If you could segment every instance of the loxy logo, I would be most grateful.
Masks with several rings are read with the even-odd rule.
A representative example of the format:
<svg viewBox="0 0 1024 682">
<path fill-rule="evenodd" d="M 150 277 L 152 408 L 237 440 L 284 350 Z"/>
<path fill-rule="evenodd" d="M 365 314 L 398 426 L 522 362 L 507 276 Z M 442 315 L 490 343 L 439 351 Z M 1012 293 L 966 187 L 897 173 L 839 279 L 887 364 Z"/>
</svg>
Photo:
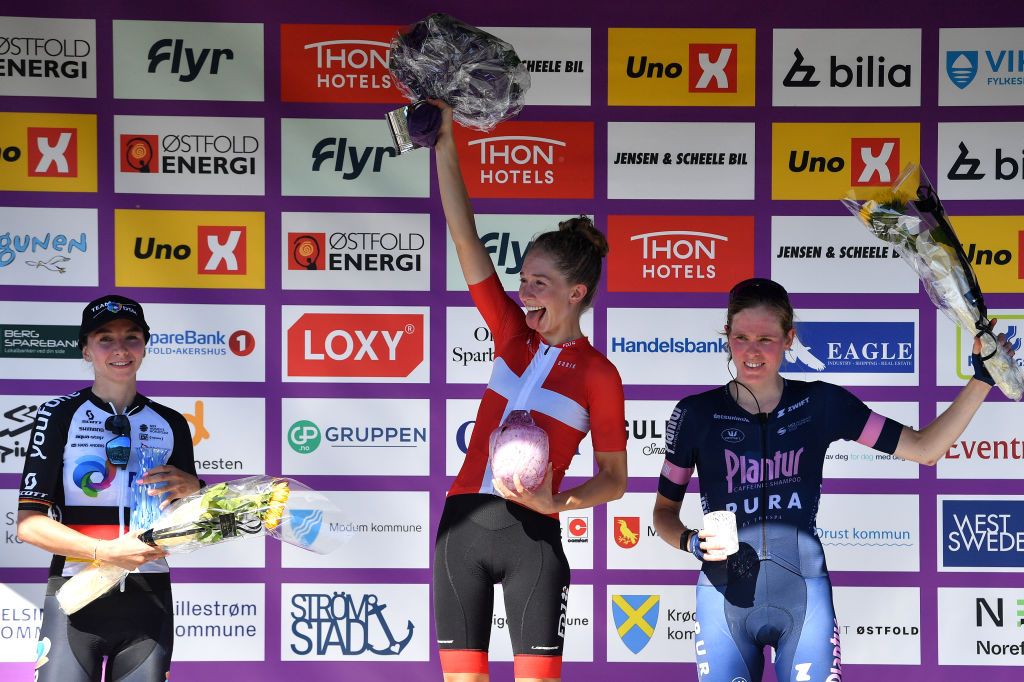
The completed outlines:
<svg viewBox="0 0 1024 682">
<path fill-rule="evenodd" d="M 900 138 L 852 138 L 851 143 L 851 184 L 856 187 L 863 186 L 890 186 L 900 172 Z"/>
<path fill-rule="evenodd" d="M 367 168 L 368 163 L 370 173 L 378 173 L 382 171 L 384 159 L 397 157 L 395 147 L 369 146 L 362 147 L 348 146 L 348 137 L 325 137 L 318 141 L 313 148 L 311 156 L 313 162 L 311 168 L 313 172 L 333 171 L 340 174 L 343 180 L 354 180 L 360 177 Z"/>
<path fill-rule="evenodd" d="M 319 232 L 312 232 L 308 233 L 289 233 L 288 240 L 288 270 L 299 270 L 322 271 L 325 269 L 326 261 L 324 245 L 325 241 L 325 233 Z"/>
<path fill-rule="evenodd" d="M 489 134 L 460 129 L 457 139 L 464 162 L 464 177 L 472 197 L 572 198 L 589 198 L 593 196 L 593 124 L 588 122 L 569 122 L 551 123 L 514 121 L 502 124 Z"/>
<path fill-rule="evenodd" d="M 753 276 L 753 219 L 749 217 L 709 216 L 609 216 L 609 291 L 638 291 L 695 292 L 726 291 L 734 282 Z"/>
<path fill-rule="evenodd" d="M 396 85 L 388 66 L 390 56 L 390 41 L 400 27 L 394 26 L 350 25 L 314 25 L 286 24 L 281 26 L 281 88 L 283 101 L 371 103 L 398 103 L 404 100 Z"/>
<path fill-rule="evenodd" d="M 180 38 L 162 38 L 152 44 L 148 52 L 148 73 L 156 73 L 165 62 L 170 73 L 177 76 L 178 80 L 186 83 L 194 81 L 205 71 L 212 75 L 218 75 L 223 61 L 229 61 L 234 59 L 233 49 L 223 48 L 195 48 L 185 46 L 185 40 Z"/>
<path fill-rule="evenodd" d="M 616 516 L 613 521 L 612 530 L 613 538 L 618 546 L 624 549 L 631 549 L 637 545 L 641 536 L 641 529 L 640 518 L 634 516 L 622 517 Z"/>
<path fill-rule="evenodd" d="M 735 93 L 737 89 L 738 46 L 734 44 L 711 44 L 691 43 L 689 47 L 689 61 L 690 65 L 689 88 L 690 92 L 712 92 Z"/>
<path fill-rule="evenodd" d="M 28 135 L 27 153 L 28 173 L 29 177 L 78 177 L 78 159 L 77 128 L 53 128 L 29 127 L 27 131 Z"/>
<path fill-rule="evenodd" d="M 407 377 L 422 364 L 424 357 L 424 315 L 411 313 L 305 313 L 287 330 L 287 352 L 288 374 L 294 376 L 351 377 Z"/>
</svg>

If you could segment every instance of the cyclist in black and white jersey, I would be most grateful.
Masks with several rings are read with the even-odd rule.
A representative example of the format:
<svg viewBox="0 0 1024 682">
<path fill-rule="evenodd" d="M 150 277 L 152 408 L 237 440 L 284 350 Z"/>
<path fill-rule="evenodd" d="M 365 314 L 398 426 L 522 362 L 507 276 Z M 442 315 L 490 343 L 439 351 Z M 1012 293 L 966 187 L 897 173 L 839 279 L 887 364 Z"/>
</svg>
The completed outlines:
<svg viewBox="0 0 1024 682">
<path fill-rule="evenodd" d="M 149 546 L 127 532 L 129 488 L 150 483 L 149 495 L 163 495 L 161 505 L 198 491 L 202 483 L 197 479 L 189 428 L 181 414 L 136 393 L 136 377 L 150 332 L 139 303 L 113 294 L 93 301 L 84 309 L 78 341 L 85 360 L 93 365 L 95 377 L 92 386 L 44 403 L 38 410 L 24 470 L 19 499 L 18 538 L 53 553 L 43 611 L 43 623 L 37 650 L 36 679 L 40 682 L 88 682 L 98 680 L 104 656 L 108 680 L 123 682 L 150 682 L 167 679 L 173 642 L 173 612 L 168 570 L 163 551 Z M 96 559 L 131 570 L 121 590 L 116 589 L 69 617 L 60 611 L 54 595 L 67 579 Z M 171 451 L 168 463 L 138 479 L 138 448 L 141 443 Z"/>
</svg>

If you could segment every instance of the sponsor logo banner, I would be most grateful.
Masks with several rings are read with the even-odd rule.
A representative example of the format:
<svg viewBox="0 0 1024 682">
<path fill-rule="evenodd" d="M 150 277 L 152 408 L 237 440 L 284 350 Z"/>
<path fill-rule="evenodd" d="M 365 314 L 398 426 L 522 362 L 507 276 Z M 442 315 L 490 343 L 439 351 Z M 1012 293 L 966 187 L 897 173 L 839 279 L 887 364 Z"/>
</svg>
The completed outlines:
<svg viewBox="0 0 1024 682">
<path fill-rule="evenodd" d="M 51 554 L 17 538 L 17 525 L 19 490 L 12 488 L 0 491 L 0 501 L 5 505 L 0 530 L 3 534 L 3 550 L 0 554 L 0 567 L 7 568 L 41 568 L 49 565 Z M 8 638 L 0 636 L 0 642 Z M 28 440 L 27 432 L 24 439 Z M 37 603 L 42 604 L 41 598 Z M 0 620 L 4 619 L 0 613 Z"/>
<path fill-rule="evenodd" d="M 282 288 L 287 289 L 320 290 L 390 290 L 429 291 L 430 249 L 429 218 L 428 214 L 366 213 L 287 213 L 282 213 Z"/>
<path fill-rule="evenodd" d="M 1021 632 L 1024 627 L 1024 590 L 1017 588 L 939 587 L 937 597 L 938 627 L 938 665 L 975 666 L 1023 666 Z"/>
<path fill-rule="evenodd" d="M 920 285 L 913 271 L 900 258 L 898 253 L 883 241 L 876 238 L 866 229 L 856 230 L 848 217 L 830 216 L 772 216 L 771 277 L 781 283 L 791 293 L 916 293 Z"/>
<path fill-rule="evenodd" d="M 676 404 L 675 400 L 627 400 L 625 404 L 626 417 L 628 469 L 631 478 L 642 477 L 658 478 L 665 458 L 665 435 L 667 422 Z"/>
<path fill-rule="evenodd" d="M 96 116 L 92 114 L 0 113 L 0 190 L 15 191 L 97 192 L 97 147 Z"/>
<path fill-rule="evenodd" d="M 592 122 L 512 121 L 501 123 L 488 133 L 457 126 L 455 131 L 463 177 L 470 196 L 476 198 L 594 198 L 594 126 Z"/>
<path fill-rule="evenodd" d="M 429 493 L 424 491 L 321 492 L 343 512 L 339 518 L 327 520 L 320 532 L 343 538 L 344 548 L 329 555 L 321 555 L 289 545 L 282 546 L 282 568 L 425 568 L 429 567 L 428 544 L 431 527 L 429 509 Z"/>
<path fill-rule="evenodd" d="M 264 97 L 264 76 L 263 23 L 235 23 L 113 20 L 114 76 L 114 97 L 120 99 L 261 101 Z"/>
<path fill-rule="evenodd" d="M 368 399 L 286 399 L 282 402 L 282 472 L 291 475 L 425 476 L 429 474 L 429 401 L 408 399 L 396 400 Z"/>
<path fill-rule="evenodd" d="M 282 194 L 286 196 L 350 196 L 429 197 L 429 154 L 409 154 L 398 156 L 385 126 L 378 120 L 318 119 L 285 119 L 281 120 L 282 150 Z"/>
<path fill-rule="evenodd" d="M 842 660 L 844 664 L 892 665 L 921 665 L 921 645 L 920 628 L 921 624 L 920 591 L 918 587 L 836 587 L 832 589 L 842 648 Z"/>
<path fill-rule="evenodd" d="M 1024 141 L 1024 123 L 1011 122 L 995 123 L 938 123 L 938 169 L 937 188 L 943 199 L 1023 199 L 1024 160 L 1020 151 Z"/>
<path fill-rule="evenodd" d="M 938 559 L 938 571 L 1024 572 L 1024 496 L 988 496 L 981 498 L 974 496 L 938 495 L 937 499 Z"/>
<path fill-rule="evenodd" d="M 802 310 L 796 324 L 797 336 L 790 350 L 786 354 L 780 369 L 786 376 L 805 380 L 822 376 L 842 385 L 918 385 L 918 310 Z"/>
<path fill-rule="evenodd" d="M 593 69 L 591 58 L 591 28 L 545 27 L 532 27 L 519 27 L 483 28 L 488 32 L 513 45 L 530 73 L 531 82 L 527 97 L 530 106 L 544 105 L 587 106 L 591 104 L 591 76 Z"/>
<path fill-rule="evenodd" d="M 147 379 L 167 381 L 204 381 L 263 382 L 265 377 L 265 311 L 263 306 L 245 305 L 147 304 L 146 309 L 152 332 L 147 348 L 144 375 Z"/>
<path fill-rule="evenodd" d="M 608 357 L 617 368 L 625 384 L 680 385 L 680 381 L 686 381 L 688 385 L 707 385 L 722 384 L 731 379 L 727 370 L 727 344 L 723 332 L 725 321 L 725 311 L 719 308 L 609 308 L 607 312 Z M 666 372 L 665 367 L 671 367 L 674 371 Z"/>
<path fill-rule="evenodd" d="M 773 106 L 920 106 L 921 29 L 830 29 L 773 29 Z"/>
<path fill-rule="evenodd" d="M 936 310 L 936 383 L 941 386 L 961 386 L 974 375 L 972 353 L 973 333 L 956 325 L 940 312 Z M 1021 352 L 1022 338 L 1024 334 L 1024 310 L 990 310 L 988 312 L 990 319 L 998 319 L 997 333 L 1002 331 L 1016 352 L 1014 359 L 1019 367 L 1024 367 L 1024 356 Z"/>
<path fill-rule="evenodd" d="M 1018 422 L 1020 409 L 1015 403 L 989 402 L 981 405 L 964 431 L 955 441 L 938 464 L 937 477 L 952 479 L 989 479 L 1008 480 L 1024 478 L 1024 469 L 1021 462 L 1024 458 L 1024 442 L 1019 437 Z M 940 414 L 949 407 L 951 403 L 936 403 L 936 412 Z"/>
<path fill-rule="evenodd" d="M 992 106 L 1024 104 L 1024 59 L 1020 50 L 1021 28 L 999 27 L 995 28 L 960 28 L 939 30 L 938 77 L 938 101 L 940 106 Z"/>
<path fill-rule="evenodd" d="M 281 29 L 281 97 L 283 101 L 296 102 L 385 103 L 405 103 L 406 99 L 396 87 L 393 76 L 388 68 L 391 41 L 401 27 L 376 25 L 282 24 Z"/>
<path fill-rule="evenodd" d="M 427 661 L 436 644 L 430 639 L 429 586 L 425 584 L 361 584 L 332 582 L 320 584 L 304 583 L 282 583 L 281 588 L 281 661 L 338 661 L 357 660 L 386 662 L 409 661 Z"/>
<path fill-rule="evenodd" d="M 563 595 L 559 629 L 564 635 L 563 660 L 573 662 L 593 662 L 594 624 L 593 585 L 571 585 Z M 488 659 L 492 661 L 514 661 L 509 632 L 509 625 L 501 583 L 495 585 L 494 602 Z"/>
<path fill-rule="evenodd" d="M 836 440 L 829 445 L 825 455 L 824 474 L 825 479 L 843 478 L 862 479 L 915 479 L 919 477 L 920 465 L 865 446 L 854 441 Z M 911 402 L 866 402 L 867 406 L 877 413 L 895 420 L 913 428 L 918 428 L 919 420 L 919 404 Z"/>
<path fill-rule="evenodd" d="M 175 660 L 186 661 L 263 661 L 265 653 L 266 622 L 265 583 L 179 583 L 174 586 L 174 599 Z"/>
<path fill-rule="evenodd" d="M 650 663 L 695 663 L 695 647 L 702 647 L 703 643 L 696 632 L 695 592 L 692 585 L 607 585 L 607 630 L 606 635 L 607 657 L 609 662 Z"/>
<path fill-rule="evenodd" d="M 88 98 L 96 98 L 96 55 L 95 23 L 94 19 L 70 19 L 14 17 L 2 17 L 3 28 L 0 32 L 0 96 L 46 96 Z"/>
<path fill-rule="evenodd" d="M 608 35 L 608 105 L 647 106 L 753 106 L 755 102 L 755 29 L 610 28 Z"/>
<path fill-rule="evenodd" d="M 342 307 L 282 306 L 282 327 L 285 332 L 282 361 L 285 372 L 285 381 L 393 383 L 398 382 L 424 383 L 429 381 L 429 364 L 425 361 L 429 354 L 429 309 L 424 307 Z"/>
<path fill-rule="evenodd" d="M 453 477 L 458 474 L 468 450 L 480 401 L 476 399 L 450 399 L 445 401 L 446 409 L 445 422 L 446 426 L 445 475 Z M 594 474 L 593 446 L 589 432 L 581 442 L 566 472 L 567 477 L 591 478 Z M 572 547 L 566 545 L 565 550 L 572 566 L 578 566 L 572 560 Z"/>
<path fill-rule="evenodd" d="M 614 199 L 754 199 L 754 125 L 749 123 L 654 123 L 608 122 L 608 198 Z"/>
<path fill-rule="evenodd" d="M 869 198 L 893 183 L 906 164 L 920 161 L 920 125 L 916 123 L 772 123 L 772 199 L 823 200 L 833 201 L 845 196 L 852 190 L 857 198 Z"/>
<path fill-rule="evenodd" d="M 16 583 L 8 582 L 0 583 L 0 631 L 4 632 L 4 636 L 0 639 L 0 663 L 35 663 L 37 659 L 39 637 L 42 621 L 42 605 L 46 589 L 45 581 L 37 581 L 33 583 Z M 31 673 L 31 668 L 25 667 L 26 673 Z M 42 651 L 44 656 L 50 652 Z"/>
<path fill-rule="evenodd" d="M 195 455 L 196 469 L 200 476 L 211 475 L 237 476 L 260 475 L 266 473 L 265 452 L 265 402 L 263 398 L 233 397 L 229 398 L 213 397 L 160 397 L 154 399 L 174 409 L 183 415 L 190 428 Z"/>
<path fill-rule="evenodd" d="M 31 395 L 0 395 L 0 474 L 22 475 L 26 456 L 31 444 L 30 438 L 38 406 L 50 400 L 53 396 Z"/>
<path fill-rule="evenodd" d="M 754 220 L 752 216 L 653 216 L 613 215 L 608 217 L 609 256 L 608 261 L 608 291 L 643 292 L 727 292 L 736 282 L 754 276 Z"/>
<path fill-rule="evenodd" d="M 494 343 L 492 335 L 476 307 L 448 307 L 446 317 L 446 383 L 480 384 L 484 385 L 489 382 L 494 360 Z M 589 338 L 593 336 L 593 310 L 589 309 L 581 316 L 581 328 L 585 336 Z M 514 300 L 519 297 L 513 294 Z"/>
<path fill-rule="evenodd" d="M 160 211 L 115 209 L 115 275 L 117 287 L 213 288 L 263 289 L 265 285 L 265 226 L 263 212 L 195 211 Z"/>
<path fill-rule="evenodd" d="M 607 569 L 655 570 L 694 570 L 699 568 L 699 563 L 691 554 L 679 551 L 678 546 L 671 546 L 657 535 L 653 526 L 651 493 L 627 493 L 622 498 L 608 503 L 605 532 Z M 699 495 L 684 496 L 682 518 L 702 518 Z"/>
<path fill-rule="evenodd" d="M 956 231 L 983 291 L 987 293 L 1024 293 L 1024 261 L 1021 256 L 1024 251 L 1024 216 L 956 216 Z"/>
<path fill-rule="evenodd" d="M 0 285 L 67 286 L 96 286 L 98 281 L 97 209 L 41 208 L 0 207 Z"/>
<path fill-rule="evenodd" d="M 116 193 L 224 195 L 261 195 L 265 194 L 264 123 L 263 118 L 218 117 L 114 116 L 114 180 Z"/>
<path fill-rule="evenodd" d="M 920 570 L 920 552 L 919 503 L 917 495 L 827 494 L 822 496 L 817 519 L 816 533 L 825 549 L 830 571 L 916 572 Z"/>
<path fill-rule="evenodd" d="M 593 539 L 596 532 L 593 515 L 590 509 L 560 513 L 560 531 L 563 547 L 571 569 L 589 570 L 593 568 Z M 569 476 L 575 475 L 570 467 Z M 581 458 L 576 456 L 574 463 Z"/>
</svg>

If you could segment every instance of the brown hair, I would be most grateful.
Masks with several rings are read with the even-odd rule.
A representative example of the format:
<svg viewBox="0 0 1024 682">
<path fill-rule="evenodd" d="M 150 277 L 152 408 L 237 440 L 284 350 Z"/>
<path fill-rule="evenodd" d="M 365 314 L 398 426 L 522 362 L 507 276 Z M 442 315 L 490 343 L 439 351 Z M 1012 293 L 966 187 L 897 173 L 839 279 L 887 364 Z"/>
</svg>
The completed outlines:
<svg viewBox="0 0 1024 682">
<path fill-rule="evenodd" d="M 746 309 L 762 306 L 773 310 L 777 314 L 783 332 L 787 334 L 794 328 L 794 312 L 787 293 L 783 286 L 772 280 L 763 278 L 751 278 L 738 283 L 730 291 L 727 312 L 727 325 L 730 329 L 734 315 Z"/>
<path fill-rule="evenodd" d="M 581 302 L 581 311 L 589 307 L 593 299 L 601 273 L 602 261 L 609 251 L 608 241 L 604 234 L 598 231 L 589 217 L 582 215 L 559 222 L 559 229 L 543 233 L 536 238 L 529 248 L 540 250 L 552 257 L 557 268 L 570 284 L 584 284 L 588 291 Z"/>
</svg>

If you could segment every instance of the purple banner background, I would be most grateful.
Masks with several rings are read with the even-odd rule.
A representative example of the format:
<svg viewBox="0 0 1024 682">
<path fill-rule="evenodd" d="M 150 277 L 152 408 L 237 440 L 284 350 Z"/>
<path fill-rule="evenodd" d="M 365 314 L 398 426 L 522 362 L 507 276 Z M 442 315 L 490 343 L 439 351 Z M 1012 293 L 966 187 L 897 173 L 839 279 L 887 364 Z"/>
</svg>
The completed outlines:
<svg viewBox="0 0 1024 682">
<path fill-rule="evenodd" d="M 54 0 L 45 3 L 7 2 L 3 15 L 96 19 L 97 99 L 0 97 L 0 111 L 97 113 L 99 182 L 98 193 L 2 192 L 0 201 L 4 206 L 87 207 L 99 210 L 99 287 L 0 287 L 2 300 L 83 302 L 114 288 L 114 209 L 258 210 L 266 213 L 266 290 L 125 289 L 119 292 L 147 303 L 193 302 L 265 305 L 267 374 L 265 383 L 152 382 L 141 375 L 144 393 L 161 396 L 239 396 L 266 397 L 267 473 L 281 471 L 281 397 L 431 397 L 431 478 L 306 476 L 315 488 L 331 490 L 430 490 L 430 528 L 435 526 L 450 479 L 445 476 L 445 398 L 478 398 L 481 387 L 445 385 L 445 307 L 472 305 L 467 294 L 445 290 L 445 227 L 432 172 L 430 199 L 281 197 L 281 118 L 379 118 L 389 106 L 284 103 L 279 100 L 280 24 L 293 23 L 403 24 L 441 8 L 476 26 L 590 26 L 592 44 L 591 107 L 526 107 L 520 119 L 595 121 L 595 191 L 593 200 L 476 200 L 477 213 L 593 214 L 601 227 L 609 214 L 676 215 L 755 215 L 756 274 L 771 276 L 771 215 L 840 215 L 843 209 L 836 202 L 771 200 L 771 123 L 776 122 L 904 121 L 921 123 L 921 165 L 936 168 L 937 122 L 1020 121 L 1020 107 L 937 107 L 936 59 L 940 27 L 1024 26 L 1024 10 L 1018 2 L 947 4 L 913 0 L 897 4 L 837 6 L 802 2 L 773 5 L 748 0 L 725 3 L 521 3 L 508 5 L 454 1 L 443 7 L 420 1 L 395 4 L 363 2 L 241 3 L 143 5 L 118 1 L 88 5 Z M 114 193 L 111 144 L 114 114 L 264 117 L 267 195 L 262 197 L 126 195 Z M 113 19 L 262 22 L 265 50 L 265 102 L 196 102 L 113 99 L 112 23 Z M 281 211 L 412 212 L 431 214 L 431 292 L 345 292 L 281 290 Z M 921 107 L 843 108 L 771 107 L 772 28 L 922 28 Z M 752 107 L 607 107 L 607 29 L 611 27 L 688 27 L 757 28 L 756 104 Z M 281 382 L 281 305 L 387 305 L 431 307 L 430 385 L 295 384 Z M 748 201 L 607 200 L 607 121 L 754 121 L 756 146 L 755 199 Z M 938 666 L 937 587 L 1023 588 L 1020 573 L 938 573 L 935 563 L 935 494 L 1008 495 L 1021 492 L 1018 480 L 937 480 L 934 469 L 925 469 L 913 480 L 829 480 L 825 493 L 899 493 L 920 495 L 921 573 L 835 572 L 834 585 L 921 587 L 921 667 L 845 665 L 846 680 L 959 680 L 968 674 L 994 682 L 1020 679 L 1020 668 Z M 266 570 L 176 569 L 175 584 L 210 582 L 265 582 L 266 614 L 265 662 L 175 663 L 173 678 L 203 682 L 231 677 L 261 680 L 299 676 L 307 680 L 427 680 L 441 677 L 435 650 L 424 663 L 280 662 L 280 583 L 429 583 L 429 570 L 281 569 L 279 544 L 266 543 Z M 697 571 L 605 570 L 606 511 L 596 509 L 592 526 L 594 570 L 573 570 L 573 583 L 594 585 L 594 663 L 566 663 L 563 678 L 595 681 L 695 679 L 695 665 L 606 663 L 606 584 L 694 584 Z M 920 401 L 922 423 L 934 417 L 935 402 L 952 400 L 959 389 L 936 385 L 934 308 L 924 295 L 794 294 L 796 308 L 917 308 L 920 312 L 920 387 L 858 387 L 855 391 L 863 400 Z M 594 345 L 607 348 L 607 308 L 684 307 L 724 309 L 725 294 L 610 294 L 603 283 L 594 310 Z M 80 387 L 80 381 L 0 379 L 0 394 L 61 395 Z M 947 201 L 950 215 L 1024 215 L 1024 201 Z M 671 400 L 700 389 L 678 379 L 683 388 L 629 385 L 626 399 Z M 42 583 L 45 569 L 0 569 L 0 582 Z M 1024 308 L 1024 297 L 1014 293 L 988 296 L 990 308 Z M 31 679 L 31 664 L 0 664 L 3 679 Z M 631 479 L 629 492 L 654 494 L 656 479 Z M 494 679 L 511 679 L 511 663 L 491 663 Z M 2 474 L 0 486 L 17 489 L 17 475 Z"/>
</svg>

